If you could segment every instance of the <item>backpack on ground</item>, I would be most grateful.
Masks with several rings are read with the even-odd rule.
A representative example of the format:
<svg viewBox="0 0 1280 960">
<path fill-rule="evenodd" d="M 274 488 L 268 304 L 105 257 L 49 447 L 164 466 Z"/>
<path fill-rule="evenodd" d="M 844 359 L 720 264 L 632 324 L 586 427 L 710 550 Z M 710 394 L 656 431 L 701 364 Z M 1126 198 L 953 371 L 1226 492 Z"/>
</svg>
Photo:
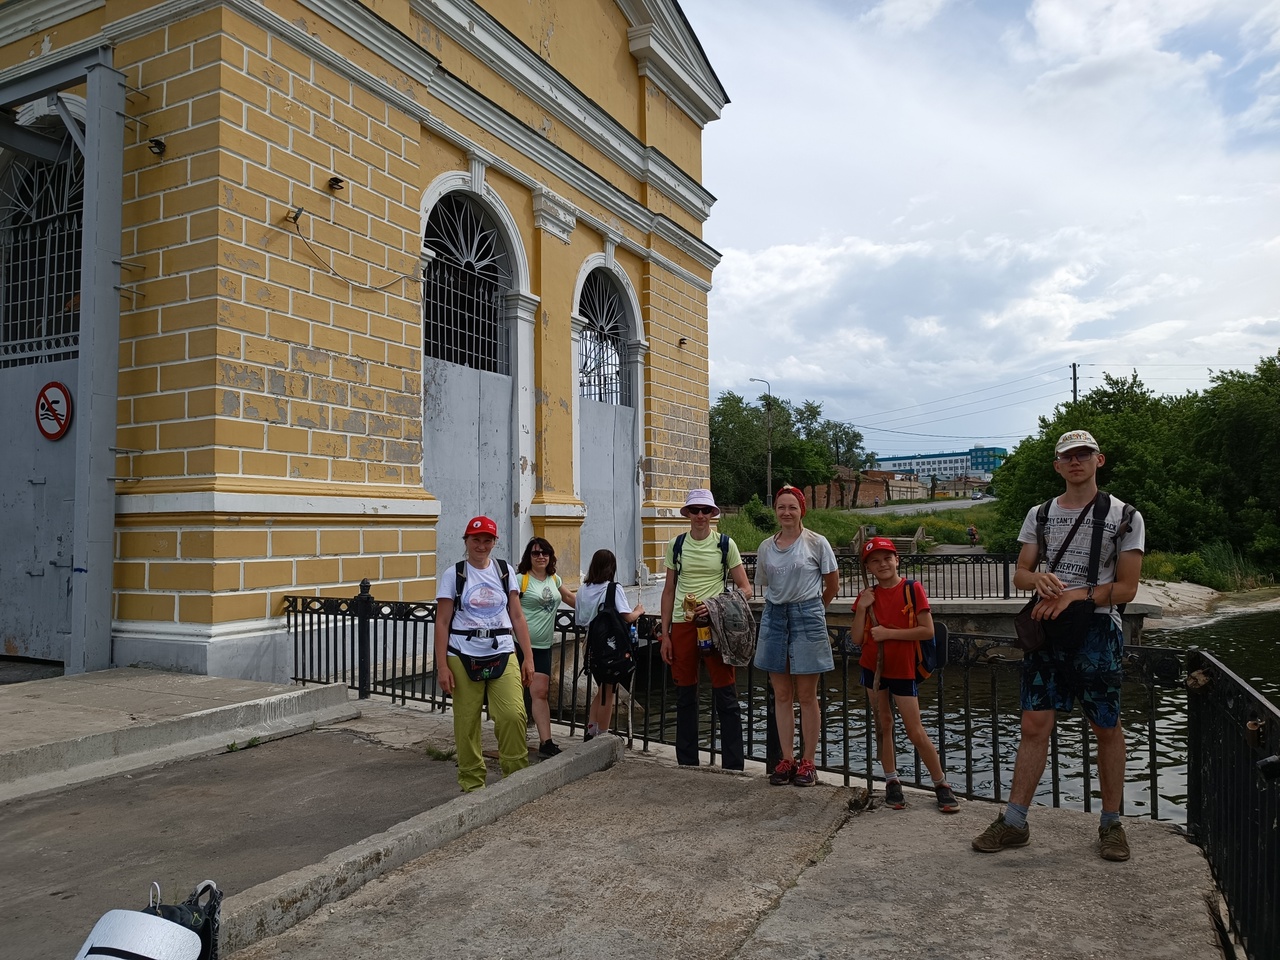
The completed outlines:
<svg viewBox="0 0 1280 960">
<path fill-rule="evenodd" d="M 142 913 L 161 918 L 193 932 L 200 938 L 199 960 L 218 960 L 219 949 L 220 908 L 224 895 L 212 880 L 204 880 L 181 904 L 165 904 L 161 902 L 158 883 L 152 883 L 152 891 L 148 906 L 142 909 Z M 112 955 L 123 955 L 123 952 Z"/>
<path fill-rule="evenodd" d="M 636 664 L 636 651 L 629 627 L 617 610 L 615 595 L 617 587 L 615 582 L 609 581 L 600 607 L 588 625 L 584 668 L 599 685 L 616 684 L 629 688 Z"/>
</svg>

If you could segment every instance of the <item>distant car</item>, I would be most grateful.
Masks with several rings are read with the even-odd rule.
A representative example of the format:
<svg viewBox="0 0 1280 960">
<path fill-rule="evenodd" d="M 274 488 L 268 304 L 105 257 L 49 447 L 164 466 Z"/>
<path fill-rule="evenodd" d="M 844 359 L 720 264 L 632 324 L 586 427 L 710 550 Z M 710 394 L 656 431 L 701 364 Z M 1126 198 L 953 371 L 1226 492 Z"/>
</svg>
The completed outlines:
<svg viewBox="0 0 1280 960">
<path fill-rule="evenodd" d="M 970 497 L 973 500 L 979 500 L 983 499 L 984 495 L 981 490 L 973 490 Z"/>
</svg>

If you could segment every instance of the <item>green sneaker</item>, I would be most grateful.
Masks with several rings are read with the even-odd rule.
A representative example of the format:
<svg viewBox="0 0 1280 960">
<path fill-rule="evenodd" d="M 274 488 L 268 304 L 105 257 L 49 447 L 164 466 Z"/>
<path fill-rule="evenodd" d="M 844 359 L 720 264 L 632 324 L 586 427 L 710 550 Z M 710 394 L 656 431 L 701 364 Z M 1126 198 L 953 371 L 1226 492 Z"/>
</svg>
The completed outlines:
<svg viewBox="0 0 1280 960">
<path fill-rule="evenodd" d="M 1130 851 L 1125 832 L 1121 824 L 1117 822 L 1107 827 L 1099 827 L 1100 849 L 1100 854 L 1103 859 L 1116 862 L 1123 862 L 1130 859 Z"/>
<path fill-rule="evenodd" d="M 973 849 L 980 852 L 996 852 L 1007 848 L 1024 846 L 1029 843 L 1029 827 L 1016 828 L 1008 824 L 1001 815 L 981 834 L 972 840 Z"/>
</svg>

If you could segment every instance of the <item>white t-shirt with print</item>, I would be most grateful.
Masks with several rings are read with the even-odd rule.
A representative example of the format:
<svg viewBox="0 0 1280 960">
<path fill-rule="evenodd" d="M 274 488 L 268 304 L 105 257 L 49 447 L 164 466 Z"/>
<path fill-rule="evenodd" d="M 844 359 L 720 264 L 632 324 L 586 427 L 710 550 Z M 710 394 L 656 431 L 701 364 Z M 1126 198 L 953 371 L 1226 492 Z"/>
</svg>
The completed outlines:
<svg viewBox="0 0 1280 960">
<path fill-rule="evenodd" d="M 510 594 L 519 590 L 514 567 L 509 566 L 505 590 L 497 561 L 492 559 L 483 570 L 466 563 L 462 602 L 457 604 L 455 571 L 452 564 L 438 580 L 437 600 L 448 599 L 455 600 L 455 609 L 449 646 L 473 656 L 484 656 L 499 652 L 515 652 L 514 635 L 510 633 L 496 638 L 477 638 L 460 636 L 456 631 L 475 629 L 511 629 L 512 625 L 508 610 Z"/>
<path fill-rule="evenodd" d="M 1088 585 L 1088 573 L 1094 521 L 1091 504 L 1084 508 L 1088 512 L 1053 572 L 1068 589 Z M 1061 507 L 1056 497 L 1051 504 L 1045 527 L 1047 555 L 1039 558 L 1039 569 L 1047 570 L 1049 563 L 1057 554 L 1081 511 Z M 1122 518 L 1124 503 L 1114 496 L 1105 520 L 1097 585 L 1115 582 L 1117 546 L 1114 538 Z M 1119 553 L 1145 550 L 1145 524 L 1140 513 L 1134 510 L 1130 529 L 1119 539 Z M 1036 504 L 1028 511 L 1018 537 L 1020 543 L 1036 543 L 1036 518 L 1040 505 Z M 1118 619 L 1118 613 L 1113 606 L 1098 606 L 1096 613 L 1109 613 Z"/>
</svg>

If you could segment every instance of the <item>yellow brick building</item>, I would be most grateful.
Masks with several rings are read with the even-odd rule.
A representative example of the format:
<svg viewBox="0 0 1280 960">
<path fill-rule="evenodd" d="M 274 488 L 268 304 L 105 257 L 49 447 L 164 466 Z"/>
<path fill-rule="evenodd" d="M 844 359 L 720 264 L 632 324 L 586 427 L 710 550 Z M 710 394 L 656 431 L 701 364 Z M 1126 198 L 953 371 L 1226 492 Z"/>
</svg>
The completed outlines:
<svg viewBox="0 0 1280 960">
<path fill-rule="evenodd" d="M 713 199 L 701 183 L 701 132 L 728 100 L 675 0 L 70 0 L 13 0 L 0 11 L 0 91 L 11 119 L 1 123 L 0 396 L 13 439 L 0 475 L 5 595 L 27 598 L 0 614 L 4 654 L 64 661 L 69 672 L 137 662 L 225 675 L 285 679 L 291 668 L 280 615 L 285 594 L 352 595 L 367 577 L 377 599 L 434 599 L 436 574 L 461 556 L 461 526 L 476 512 L 496 517 L 510 559 L 535 532 L 556 543 L 562 573 L 571 581 L 595 548 L 614 548 L 622 581 L 657 575 L 686 490 L 707 479 L 707 294 L 718 255 L 700 239 Z"/>
</svg>

